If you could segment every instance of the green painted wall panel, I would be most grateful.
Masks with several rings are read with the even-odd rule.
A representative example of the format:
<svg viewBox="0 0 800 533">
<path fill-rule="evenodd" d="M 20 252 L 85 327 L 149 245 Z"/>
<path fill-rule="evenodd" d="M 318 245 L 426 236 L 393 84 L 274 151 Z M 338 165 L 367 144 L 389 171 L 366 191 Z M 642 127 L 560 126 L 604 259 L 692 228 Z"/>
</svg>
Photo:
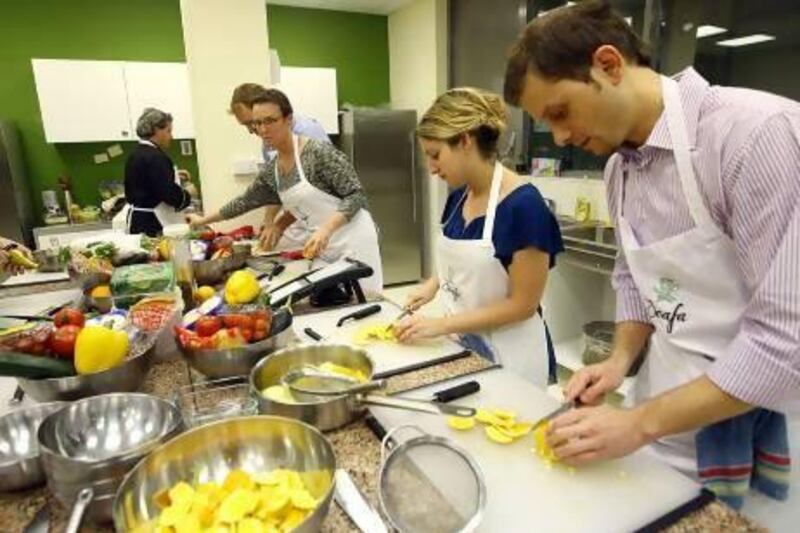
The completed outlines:
<svg viewBox="0 0 800 533">
<path fill-rule="evenodd" d="M 93 154 L 101 152 L 114 143 L 47 144 L 44 135 L 30 60 L 36 58 L 154 61 L 184 61 L 184 55 L 179 0 L 1 0 L 0 8 L 0 117 L 14 121 L 20 130 L 22 148 L 37 214 L 41 211 L 41 190 L 56 188 L 57 178 L 65 174 L 72 178 L 75 200 L 82 205 L 99 202 L 97 186 L 102 180 L 123 178 L 125 156 L 117 157 L 104 164 L 94 164 Z M 197 177 L 197 158 L 180 156 L 177 142 L 170 152 L 177 165 L 188 169 Z M 127 155 L 134 143 L 121 143 Z"/>
<path fill-rule="evenodd" d="M 282 65 L 304 67 L 321 67 L 336 68 L 339 103 L 350 103 L 358 105 L 374 105 L 387 104 L 390 100 L 389 77 L 388 20 L 386 16 L 270 5 L 267 11 L 269 45 L 278 51 Z"/>
</svg>

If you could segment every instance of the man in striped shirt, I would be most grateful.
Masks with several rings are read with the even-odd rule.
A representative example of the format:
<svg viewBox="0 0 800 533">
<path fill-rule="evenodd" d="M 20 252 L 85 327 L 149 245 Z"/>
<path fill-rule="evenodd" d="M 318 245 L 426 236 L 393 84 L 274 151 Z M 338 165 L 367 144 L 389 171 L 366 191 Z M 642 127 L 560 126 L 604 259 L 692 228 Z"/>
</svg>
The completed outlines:
<svg viewBox="0 0 800 533">
<path fill-rule="evenodd" d="M 652 70 L 639 38 L 605 1 L 588 0 L 571 7 L 560 8 L 534 20 L 513 47 L 506 73 L 505 98 L 548 124 L 558 145 L 570 144 L 599 155 L 613 154 L 604 170 L 610 209 L 616 225 L 620 249 L 612 281 L 617 294 L 617 325 L 611 358 L 575 373 L 565 389 L 566 398 L 593 404 L 618 387 L 649 338 L 652 345 L 637 380 L 637 407 L 628 410 L 602 406 L 575 409 L 554 421 L 549 438 L 561 460 L 574 464 L 622 456 L 649 444 L 678 469 L 698 472 L 695 440 L 699 429 L 762 408 L 796 416 L 800 386 L 800 104 L 771 94 L 746 89 L 711 86 L 691 67 L 670 80 Z"/>
</svg>

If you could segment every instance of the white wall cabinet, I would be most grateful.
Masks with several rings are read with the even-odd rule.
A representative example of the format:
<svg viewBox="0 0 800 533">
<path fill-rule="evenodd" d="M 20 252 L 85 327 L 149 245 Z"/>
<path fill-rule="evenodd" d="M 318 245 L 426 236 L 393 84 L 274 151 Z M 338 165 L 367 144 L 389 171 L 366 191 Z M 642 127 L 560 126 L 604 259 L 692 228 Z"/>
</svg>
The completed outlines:
<svg viewBox="0 0 800 533">
<path fill-rule="evenodd" d="M 63 142 L 112 141 L 135 139 L 135 133 L 132 129 L 129 117 L 127 96 L 122 62 L 110 61 L 92 61 L 33 59 L 32 62 L 43 125 L 47 141 L 51 143 Z"/>
<path fill-rule="evenodd" d="M 176 138 L 194 138 L 187 70 L 185 63 L 157 63 L 109 61 L 42 59 L 31 59 L 46 140 L 51 143 L 94 142 L 136 140 L 135 123 L 145 107 L 156 107 L 174 115 L 173 134 Z"/>
<path fill-rule="evenodd" d="M 183 63 L 135 62 L 125 62 L 124 67 L 125 79 L 131 123 L 135 133 L 136 122 L 144 109 L 148 107 L 155 107 L 169 113 L 173 116 L 173 137 L 177 139 L 186 139 L 194 137 L 194 131 L 187 65 Z"/>
</svg>

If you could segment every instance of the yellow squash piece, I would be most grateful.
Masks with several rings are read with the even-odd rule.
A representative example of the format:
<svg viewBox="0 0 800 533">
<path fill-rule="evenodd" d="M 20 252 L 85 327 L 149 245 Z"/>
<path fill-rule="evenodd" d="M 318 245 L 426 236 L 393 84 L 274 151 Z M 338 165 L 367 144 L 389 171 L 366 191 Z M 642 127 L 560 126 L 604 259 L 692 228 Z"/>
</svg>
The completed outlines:
<svg viewBox="0 0 800 533">
<path fill-rule="evenodd" d="M 492 426 L 486 426 L 485 429 L 486 434 L 489 439 L 500 444 L 508 444 L 513 442 L 513 438 L 508 436 L 505 434 L 500 432 L 496 427 Z"/>
<path fill-rule="evenodd" d="M 553 451 L 547 443 L 547 431 L 549 427 L 549 422 L 542 424 L 533 430 L 533 434 L 535 446 L 534 449 L 536 454 L 549 463 L 558 462 L 557 458 Z"/>
<path fill-rule="evenodd" d="M 318 370 L 325 372 L 350 377 L 360 382 L 367 382 L 367 376 L 361 370 L 353 369 L 327 361 L 318 365 Z"/>
<path fill-rule="evenodd" d="M 374 342 L 397 342 L 397 338 L 390 323 L 381 322 L 363 326 L 358 330 L 355 333 L 352 340 L 355 345 L 365 345 Z"/>
<path fill-rule="evenodd" d="M 468 417 L 450 416 L 447 420 L 448 425 L 452 428 L 458 430 L 465 431 L 471 429 L 475 426 L 475 417 Z"/>
<path fill-rule="evenodd" d="M 275 402 L 286 404 L 293 404 L 297 402 L 291 392 L 286 385 L 274 385 L 264 389 L 261 394 L 266 398 Z"/>
<path fill-rule="evenodd" d="M 216 517 L 218 521 L 229 524 L 238 522 L 254 511 L 259 503 L 258 495 L 253 491 L 237 488 L 223 500 L 218 509 Z"/>
<path fill-rule="evenodd" d="M 117 366 L 123 362 L 128 352 L 129 342 L 127 334 L 123 331 L 116 331 L 100 326 L 85 326 L 76 337 L 74 365 L 78 374 L 90 374 L 106 370 Z"/>
</svg>

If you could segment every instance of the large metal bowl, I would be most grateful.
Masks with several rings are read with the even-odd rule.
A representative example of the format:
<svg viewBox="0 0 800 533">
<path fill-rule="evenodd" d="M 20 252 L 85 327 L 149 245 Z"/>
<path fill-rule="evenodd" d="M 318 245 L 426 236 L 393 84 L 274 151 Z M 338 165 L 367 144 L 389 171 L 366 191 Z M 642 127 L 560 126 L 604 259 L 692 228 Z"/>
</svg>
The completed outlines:
<svg viewBox="0 0 800 533">
<path fill-rule="evenodd" d="M 40 424 L 47 416 L 63 408 L 66 404 L 61 401 L 52 403 L 35 405 L 31 407 L 10 412 L 0 418 L 0 492 L 22 490 L 34 487 L 45 482 L 45 475 L 41 464 L 37 433 Z"/>
<path fill-rule="evenodd" d="M 192 261 L 193 274 L 198 285 L 215 285 L 223 281 L 227 273 L 243 268 L 251 253 L 251 245 L 244 243 L 234 243 L 233 248 L 233 254 L 227 257 L 215 259 Z"/>
<path fill-rule="evenodd" d="M 224 420 L 190 430 L 153 451 L 128 474 L 118 491 L 113 506 L 114 527 L 119 533 L 137 530 L 145 530 L 160 513 L 152 497 L 159 491 L 170 488 L 181 481 L 193 483 L 222 482 L 231 470 L 240 469 L 253 474 L 284 468 L 298 471 L 312 495 L 320 501 L 319 506 L 294 531 L 302 533 L 319 531 L 323 521 L 328 512 L 333 491 L 336 460 L 331 444 L 319 431 L 298 421 L 278 417 L 257 416 Z"/>
<path fill-rule="evenodd" d="M 224 258 L 220 259 L 198 260 L 192 261 L 192 267 L 195 280 L 198 285 L 215 285 L 223 280 L 227 271 L 227 260 Z"/>
<path fill-rule="evenodd" d="M 38 440 L 49 489 L 64 505 L 71 506 L 82 488 L 91 487 L 94 491 L 94 498 L 86 512 L 88 517 L 97 522 L 111 521 L 112 502 L 117 489 L 126 474 L 148 453 L 183 430 L 183 424 L 179 410 L 173 403 L 150 395 L 135 393 L 115 393 L 87 398 L 73 403 L 44 419 L 38 430 Z"/>
<path fill-rule="evenodd" d="M 255 364 L 264 357 L 288 345 L 293 335 L 291 327 L 292 321 L 292 314 L 286 309 L 280 309 L 274 313 L 269 337 L 261 341 L 239 347 L 227 349 L 199 350 L 193 350 L 183 347 L 181 343 L 177 343 L 181 354 L 191 366 L 209 378 L 222 378 L 248 375 Z"/>
<path fill-rule="evenodd" d="M 320 397 L 320 401 L 286 403 L 267 398 L 261 391 L 271 386 L 280 384 L 282 379 L 290 370 L 305 365 L 319 365 L 325 362 L 330 362 L 353 369 L 361 371 L 371 380 L 374 370 L 374 364 L 365 350 L 342 344 L 308 344 L 281 350 L 261 360 L 253 369 L 250 375 L 251 393 L 257 398 L 260 413 L 284 416 L 304 421 L 324 431 L 335 429 L 352 421 L 364 412 L 365 408 L 353 401 L 351 396 Z"/>
<path fill-rule="evenodd" d="M 38 379 L 16 378 L 20 386 L 29 396 L 40 402 L 69 401 L 84 398 L 95 395 L 116 392 L 130 392 L 138 390 L 143 383 L 153 363 L 155 348 L 155 337 L 134 346 L 139 353 L 128 358 L 121 364 L 113 368 L 97 373 L 56 378 Z"/>
</svg>

